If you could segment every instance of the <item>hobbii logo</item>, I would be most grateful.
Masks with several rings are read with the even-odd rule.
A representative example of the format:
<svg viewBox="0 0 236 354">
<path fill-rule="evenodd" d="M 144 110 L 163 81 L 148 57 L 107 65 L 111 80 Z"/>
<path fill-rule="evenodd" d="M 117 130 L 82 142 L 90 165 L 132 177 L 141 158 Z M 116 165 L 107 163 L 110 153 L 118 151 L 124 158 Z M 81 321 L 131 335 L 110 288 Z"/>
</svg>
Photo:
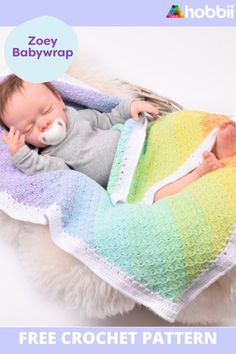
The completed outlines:
<svg viewBox="0 0 236 354">
<path fill-rule="evenodd" d="M 220 7 L 220 5 L 216 5 L 214 8 L 207 5 L 206 5 L 202 8 L 193 8 L 188 5 L 185 5 L 183 13 L 181 10 L 179 6 L 180 5 L 172 5 L 171 10 L 170 8 L 169 12 L 166 17 L 169 18 L 186 18 L 199 19 L 206 18 L 211 19 L 215 18 L 224 19 L 234 19 L 235 15 L 235 10 L 234 5 L 228 5 L 224 7 Z"/>
<path fill-rule="evenodd" d="M 197 9 L 192 8 L 187 5 L 185 5 L 185 18 L 198 18 L 200 19 L 205 17 L 210 19 L 215 18 L 223 19 L 225 18 L 230 19 L 234 19 L 234 5 L 227 5 L 226 8 L 223 8 L 218 5 L 215 6 L 215 8 L 210 7 L 206 4 L 204 8 L 195 8 Z"/>
</svg>

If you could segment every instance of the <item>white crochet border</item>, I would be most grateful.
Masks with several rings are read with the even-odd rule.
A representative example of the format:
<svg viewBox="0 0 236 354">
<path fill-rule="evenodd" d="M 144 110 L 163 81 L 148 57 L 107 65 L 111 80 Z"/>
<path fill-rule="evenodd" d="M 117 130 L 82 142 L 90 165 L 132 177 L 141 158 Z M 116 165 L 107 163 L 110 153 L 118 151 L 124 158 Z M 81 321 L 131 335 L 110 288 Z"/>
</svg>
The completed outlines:
<svg viewBox="0 0 236 354">
<path fill-rule="evenodd" d="M 38 208 L 26 205 L 18 202 L 7 192 L 0 192 L 0 209 L 12 218 L 16 219 L 17 220 L 23 221 L 40 224 L 44 225 L 48 224 L 48 221 L 45 215 L 45 210 L 41 208 Z"/>
<path fill-rule="evenodd" d="M 126 147 L 126 151 L 122 157 L 122 167 L 119 175 L 114 189 L 110 196 L 111 202 L 114 204 L 126 202 L 129 192 L 132 181 L 133 176 L 140 157 L 144 142 L 145 142 L 147 123 L 147 118 L 137 120 L 136 122 L 134 119 L 128 119 L 124 126 L 130 133 L 128 143 Z"/>
<path fill-rule="evenodd" d="M 72 236 L 64 232 L 61 222 L 61 214 L 60 207 L 55 204 L 47 209 L 34 208 L 31 213 L 29 206 L 13 201 L 15 200 L 4 192 L 0 192 L 0 209 L 13 218 L 19 220 L 42 224 L 49 223 L 51 237 L 56 245 L 82 262 L 92 270 L 99 277 L 123 294 L 136 302 L 145 306 L 161 317 L 170 322 L 174 322 L 179 312 L 202 291 L 236 265 L 236 227 L 234 227 L 228 243 L 226 247 L 208 269 L 202 272 L 200 276 L 185 291 L 181 299 L 178 303 L 162 298 L 159 294 L 151 292 L 148 288 L 131 278 L 124 272 L 116 268 L 111 264 L 96 254 L 93 250 L 89 249 L 83 241 Z"/>
</svg>

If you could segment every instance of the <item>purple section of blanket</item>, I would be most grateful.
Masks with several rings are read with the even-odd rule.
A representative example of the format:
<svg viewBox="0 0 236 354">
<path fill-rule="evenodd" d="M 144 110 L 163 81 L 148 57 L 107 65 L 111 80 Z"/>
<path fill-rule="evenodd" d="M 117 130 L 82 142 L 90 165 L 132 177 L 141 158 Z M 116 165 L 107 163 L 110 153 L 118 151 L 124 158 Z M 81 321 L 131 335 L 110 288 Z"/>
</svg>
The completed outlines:
<svg viewBox="0 0 236 354">
<path fill-rule="evenodd" d="M 74 104 L 85 106 L 89 108 L 98 110 L 102 112 L 108 112 L 118 104 L 122 100 L 119 98 L 114 96 L 110 96 L 94 90 L 85 88 L 75 84 L 71 84 L 67 82 L 54 80 L 56 81 L 52 81 L 53 86 L 58 90 L 64 100 L 66 100 Z M 3 76 L 0 79 L 0 83 L 7 77 Z"/>
<path fill-rule="evenodd" d="M 69 101 L 73 103 L 78 103 L 81 105 L 104 112 L 109 112 L 113 108 L 120 102 L 120 98 L 107 95 L 101 93 L 97 91 L 85 88 L 79 87 L 75 85 L 66 83 L 61 81 L 53 81 L 52 83 L 54 87 L 58 90 L 64 99 Z"/>
</svg>

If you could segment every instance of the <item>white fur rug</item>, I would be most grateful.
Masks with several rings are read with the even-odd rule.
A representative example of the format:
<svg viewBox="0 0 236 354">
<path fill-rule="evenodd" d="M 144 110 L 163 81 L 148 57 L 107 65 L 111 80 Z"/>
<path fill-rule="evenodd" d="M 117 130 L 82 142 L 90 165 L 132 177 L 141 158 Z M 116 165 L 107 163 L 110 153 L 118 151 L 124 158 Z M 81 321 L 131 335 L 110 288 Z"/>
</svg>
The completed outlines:
<svg viewBox="0 0 236 354">
<path fill-rule="evenodd" d="M 92 272 L 84 265 L 73 257 L 55 246 L 50 237 L 48 227 L 15 221 L 4 214 L 0 212 L 1 238 L 4 238 L 13 245 L 18 248 L 22 265 L 35 286 L 47 294 L 48 297 L 58 300 L 67 308 L 74 309 L 80 309 L 86 316 L 96 318 L 103 318 L 127 312 L 133 309 L 135 305 L 134 301 L 127 298 L 112 288 Z M 177 320 L 185 324 L 222 324 L 227 323 L 231 325 L 236 317 L 236 270 L 235 268 L 204 291 L 190 304 L 179 314 Z M 76 61 L 71 68 L 69 73 L 80 80 L 106 93 L 117 95 L 121 97 L 126 97 L 131 95 L 127 88 L 123 88 L 109 78 L 99 75 L 84 63 L 80 61 L 79 66 Z"/>
</svg>

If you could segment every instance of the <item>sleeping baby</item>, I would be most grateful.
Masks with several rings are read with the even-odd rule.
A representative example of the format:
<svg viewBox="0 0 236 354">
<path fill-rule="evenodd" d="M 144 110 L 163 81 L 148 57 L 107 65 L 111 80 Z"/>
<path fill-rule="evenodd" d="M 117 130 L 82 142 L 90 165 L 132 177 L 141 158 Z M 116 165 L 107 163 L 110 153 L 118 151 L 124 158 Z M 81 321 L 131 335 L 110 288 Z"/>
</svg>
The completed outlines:
<svg viewBox="0 0 236 354">
<path fill-rule="evenodd" d="M 138 119 L 138 114 L 145 111 L 153 115 L 159 114 L 157 109 L 147 102 L 141 101 L 123 101 L 109 113 L 101 113 L 97 110 L 85 109 L 79 111 L 65 105 L 60 95 L 50 83 L 36 84 L 23 81 L 15 75 L 10 75 L 0 86 L 0 112 L 1 124 L 10 131 L 3 133 L 3 140 L 7 146 L 14 166 L 28 175 L 32 175 L 55 170 L 72 169 L 83 173 L 90 177 L 104 187 L 106 187 L 120 134 L 119 130 L 112 130 L 113 125 L 124 122 L 131 117 Z M 32 150 L 29 146 L 36 148 Z"/>
<path fill-rule="evenodd" d="M 147 112 L 154 116 L 158 114 L 157 109 L 147 102 L 141 101 L 123 101 L 109 113 L 103 113 L 90 109 L 76 110 L 65 105 L 60 95 L 50 83 L 36 84 L 26 82 L 11 74 L 0 86 L 0 123 L 9 131 L 3 133 L 3 140 L 7 146 L 13 163 L 18 169 L 29 175 L 56 170 L 71 169 L 84 173 L 106 188 L 120 134 L 119 130 L 110 129 L 117 123 L 123 123 L 131 117 L 138 119 L 140 113 Z M 204 175 L 225 165 L 219 160 L 233 155 L 236 141 L 236 123 L 232 121 L 227 121 L 220 124 L 215 146 L 211 152 L 206 151 L 203 155 L 203 163 L 187 175 L 157 191 L 154 197 L 154 202 L 178 192 Z"/>
</svg>

